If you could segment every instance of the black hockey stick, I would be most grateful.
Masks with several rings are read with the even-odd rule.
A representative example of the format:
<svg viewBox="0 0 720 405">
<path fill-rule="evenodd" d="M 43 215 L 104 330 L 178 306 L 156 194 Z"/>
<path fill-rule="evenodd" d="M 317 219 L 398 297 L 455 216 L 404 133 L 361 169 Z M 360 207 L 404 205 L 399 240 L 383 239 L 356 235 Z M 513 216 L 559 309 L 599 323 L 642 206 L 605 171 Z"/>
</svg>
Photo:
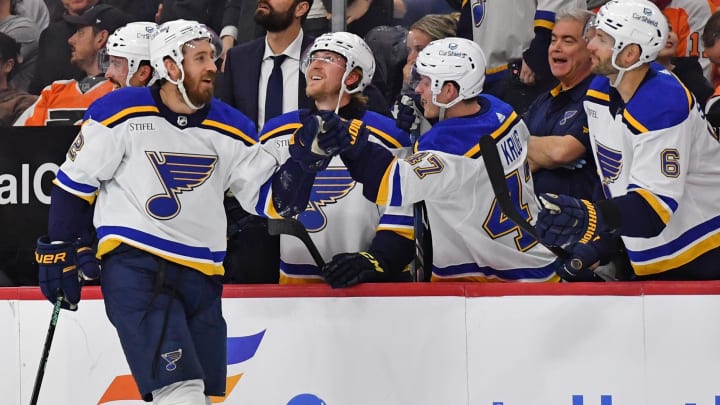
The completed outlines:
<svg viewBox="0 0 720 405">
<path fill-rule="evenodd" d="M 565 259 L 569 258 L 570 254 L 563 247 L 546 245 L 540 239 L 534 226 L 527 222 L 517 209 L 511 199 L 511 195 L 507 186 L 503 167 L 497 149 L 497 145 L 493 137 L 488 135 L 480 137 L 479 144 L 481 153 L 491 185 L 497 201 L 503 214 L 560 258 Z"/>
<path fill-rule="evenodd" d="M 36 405 L 38 400 L 40 390 L 43 379 L 51 345 L 53 340 L 54 335 L 59 315 L 64 298 L 62 290 L 58 289 L 56 302 L 53 308 L 52 316 L 50 322 L 48 331 L 46 335 L 44 346 L 40 362 L 36 376 L 33 390 L 30 405 Z"/>
<path fill-rule="evenodd" d="M 292 218 L 285 218 L 283 219 L 268 219 L 268 233 L 271 235 L 277 235 L 284 234 L 293 236 L 301 240 L 310 253 L 317 266 L 321 271 L 325 263 L 323 258 L 310 236 L 306 228 L 299 220 Z"/>
</svg>

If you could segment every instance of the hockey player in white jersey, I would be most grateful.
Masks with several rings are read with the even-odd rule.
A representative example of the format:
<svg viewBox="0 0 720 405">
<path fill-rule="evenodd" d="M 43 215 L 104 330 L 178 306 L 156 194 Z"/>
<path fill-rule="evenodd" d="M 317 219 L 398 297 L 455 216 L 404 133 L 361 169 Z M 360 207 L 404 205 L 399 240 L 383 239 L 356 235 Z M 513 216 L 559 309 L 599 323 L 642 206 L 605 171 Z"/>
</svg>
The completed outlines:
<svg viewBox="0 0 720 405">
<path fill-rule="evenodd" d="M 281 164 L 255 141 L 255 124 L 238 111 L 212 97 L 219 43 L 209 29 L 195 21 L 175 20 L 159 26 L 150 48 L 151 61 L 162 80 L 154 87 L 127 87 L 110 93 L 89 107 L 80 131 L 55 179 L 49 216 L 48 235 L 38 239 L 37 254 L 41 290 L 51 302 L 61 301 L 63 308 L 76 310 L 80 296 L 78 276 L 99 277 L 97 262 L 85 236 L 94 207 L 94 224 L 98 239 L 97 257 L 102 261 L 102 289 L 107 315 L 116 329 L 133 376 L 144 400 L 162 404 L 209 405 L 209 395 L 224 396 L 226 388 L 226 327 L 221 308 L 223 261 L 226 245 L 226 219 L 223 204 L 224 191 L 230 188 L 245 210 L 269 217 L 297 214 L 295 207 L 306 207 L 310 189 L 301 186 L 312 181 L 314 173 L 305 169 L 330 157 L 312 154 L 309 148 L 294 151 L 304 162 L 302 166 L 293 159 Z"/>
<path fill-rule="evenodd" d="M 621 236 L 637 279 L 720 279 L 720 201 L 711 193 L 720 186 L 720 169 L 712 163 L 720 160 L 720 146 L 717 135 L 707 124 L 696 100 L 677 78 L 667 71 L 653 68 L 650 64 L 667 42 L 668 23 L 655 4 L 645 0 L 612 1 L 602 6 L 596 17 L 595 34 L 588 46 L 592 56 L 593 70 L 598 76 L 589 87 L 584 105 L 587 114 L 592 147 L 606 199 L 595 203 L 566 196 L 544 195 L 545 207 L 540 214 L 537 227 L 544 241 L 556 245 L 570 245 L 576 263 L 587 269 L 606 255 L 596 244 L 613 235 Z M 570 271 L 581 266 L 564 266 Z"/>
<path fill-rule="evenodd" d="M 148 86 L 153 84 L 155 80 L 153 68 L 150 63 L 150 41 L 158 25 L 150 22 L 132 22 L 114 31 L 106 43 L 106 53 L 108 57 L 108 66 L 104 77 L 111 82 L 116 89 L 128 86 Z"/>
<path fill-rule="evenodd" d="M 438 122 L 427 132 L 418 138 L 413 155 L 401 160 L 372 142 L 365 142 L 368 128 L 364 125 L 347 125 L 348 143 L 341 156 L 354 179 L 363 184 L 363 193 L 369 200 L 381 205 L 400 206 L 425 201 L 432 238 L 432 281 L 558 281 L 553 269 L 554 255 L 537 241 L 505 217 L 495 199 L 480 153 L 479 137 L 490 136 L 495 138 L 504 158 L 503 167 L 515 202 L 527 219 L 533 221 L 539 209 L 527 161 L 528 129 L 509 105 L 492 96 L 481 94 L 485 73 L 485 58 L 479 45 L 467 39 L 451 37 L 431 42 L 418 56 L 416 66 L 421 79 L 415 90 L 420 94 L 426 119 Z"/>
<path fill-rule="evenodd" d="M 344 287 L 367 281 L 410 281 L 409 273 L 403 270 L 414 256 L 411 208 L 384 208 L 367 201 L 362 195 L 363 186 L 352 179 L 340 157 L 334 157 L 328 166 L 319 171 L 313 185 L 308 209 L 297 217 L 305 226 L 328 266 L 340 266 L 344 277 L 327 280 L 334 287 Z M 371 82 L 375 69 L 373 54 L 365 42 L 357 35 L 345 31 L 323 34 L 314 41 L 302 66 L 307 82 L 306 93 L 316 103 L 313 109 L 289 112 L 267 122 L 261 131 L 260 141 L 282 161 L 288 157 L 288 140 L 295 131 L 302 131 L 317 125 L 314 117 L 318 112 L 328 119 L 324 127 L 337 125 L 340 120 L 364 120 L 370 128 L 372 142 L 398 155 L 408 155 L 410 148 L 410 136 L 398 129 L 393 120 L 368 110 L 362 91 Z M 321 272 L 302 243 L 296 237 L 281 235 L 280 246 L 280 282 L 284 284 L 323 282 Z"/>
</svg>

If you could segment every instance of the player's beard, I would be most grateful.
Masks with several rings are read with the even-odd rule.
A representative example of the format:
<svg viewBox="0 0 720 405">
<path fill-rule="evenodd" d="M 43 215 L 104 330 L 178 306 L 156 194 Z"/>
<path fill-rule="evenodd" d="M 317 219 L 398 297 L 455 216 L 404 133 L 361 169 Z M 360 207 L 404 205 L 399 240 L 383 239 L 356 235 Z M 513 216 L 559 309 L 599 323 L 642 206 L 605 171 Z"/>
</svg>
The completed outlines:
<svg viewBox="0 0 720 405">
<path fill-rule="evenodd" d="M 208 87 L 202 79 L 211 79 L 213 85 L 216 76 L 215 72 L 208 72 L 198 79 L 193 79 L 186 77 L 183 83 L 190 101 L 195 105 L 202 105 L 210 102 L 214 94 L 214 85 Z"/>
<path fill-rule="evenodd" d="M 293 6 L 291 6 L 289 10 L 284 13 L 277 12 L 270 4 L 263 0 L 259 0 L 257 4 L 264 4 L 269 10 L 267 14 L 264 14 L 263 11 L 256 10 L 254 18 L 255 22 L 265 28 L 269 32 L 278 32 L 283 31 L 291 25 L 293 21 L 295 10 L 299 1 L 295 1 Z"/>
<path fill-rule="evenodd" d="M 611 59 L 609 58 L 604 60 L 598 59 L 596 64 L 594 63 L 591 69 L 592 73 L 604 76 L 616 75 L 620 72 L 616 68 L 612 66 Z"/>
</svg>

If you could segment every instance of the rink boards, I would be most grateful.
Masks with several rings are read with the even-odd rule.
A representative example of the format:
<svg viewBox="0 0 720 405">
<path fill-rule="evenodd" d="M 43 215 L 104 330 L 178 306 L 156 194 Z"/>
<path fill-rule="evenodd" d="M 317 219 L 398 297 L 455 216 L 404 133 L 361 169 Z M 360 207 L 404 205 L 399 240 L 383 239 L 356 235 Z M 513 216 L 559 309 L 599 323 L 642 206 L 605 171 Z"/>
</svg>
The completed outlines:
<svg viewBox="0 0 720 405">
<path fill-rule="evenodd" d="M 688 283 L 643 283 L 550 285 L 406 284 L 367 285 L 339 291 L 323 286 L 226 286 L 223 305 L 228 327 L 228 392 L 225 398 L 213 398 L 213 403 L 257 405 L 286 405 L 299 394 L 314 394 L 328 405 L 432 405 L 720 405 L 720 282 Z M 98 287 L 86 288 L 78 312 L 61 312 L 38 404 L 141 404 L 113 328 L 106 318 Z M 0 322 L 2 355 L 0 387 L 5 405 L 28 404 L 52 309 L 36 288 L 0 288 Z"/>
</svg>

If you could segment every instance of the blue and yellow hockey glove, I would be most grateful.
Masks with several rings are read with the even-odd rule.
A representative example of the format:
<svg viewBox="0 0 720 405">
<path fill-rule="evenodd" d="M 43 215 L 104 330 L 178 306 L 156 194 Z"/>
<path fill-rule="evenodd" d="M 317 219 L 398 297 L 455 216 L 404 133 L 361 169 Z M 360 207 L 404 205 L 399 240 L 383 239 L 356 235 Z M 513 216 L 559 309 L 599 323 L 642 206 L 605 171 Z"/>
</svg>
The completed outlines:
<svg viewBox="0 0 720 405">
<path fill-rule="evenodd" d="M 100 276 L 99 265 L 92 247 L 78 247 L 76 243 L 68 242 L 51 242 L 47 236 L 42 236 L 37 241 L 35 256 L 39 272 L 39 282 L 42 293 L 51 303 L 55 304 L 59 289 L 64 298 L 61 307 L 73 311 L 77 310 L 81 292 L 82 282 L 81 278 L 94 279 Z"/>
<path fill-rule="evenodd" d="M 592 241 L 599 232 L 605 232 L 609 231 L 606 226 L 601 212 L 592 202 L 564 195 L 559 195 L 547 193 L 542 193 L 539 198 L 543 208 L 539 212 L 536 229 L 543 243 L 553 246 L 562 246 L 578 242 L 585 243 Z"/>
</svg>

